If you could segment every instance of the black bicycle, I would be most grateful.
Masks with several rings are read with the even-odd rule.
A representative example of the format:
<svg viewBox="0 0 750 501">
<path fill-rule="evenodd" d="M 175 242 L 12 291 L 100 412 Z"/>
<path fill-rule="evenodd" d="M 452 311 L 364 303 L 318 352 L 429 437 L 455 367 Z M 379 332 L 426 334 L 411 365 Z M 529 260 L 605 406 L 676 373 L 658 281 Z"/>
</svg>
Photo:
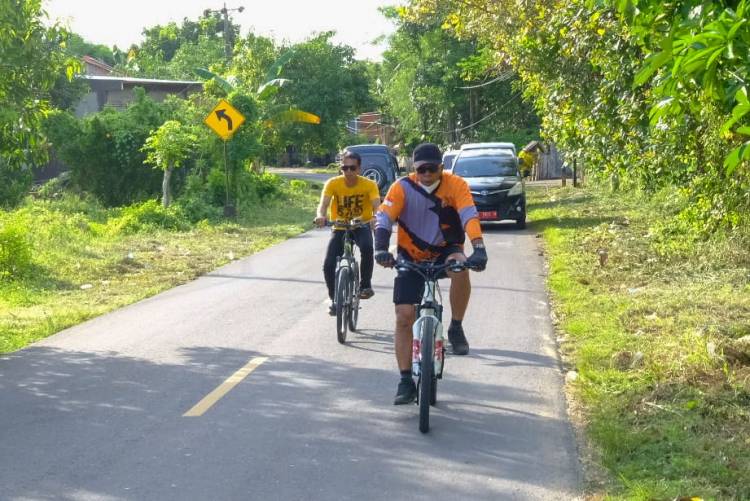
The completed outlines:
<svg viewBox="0 0 750 501">
<path fill-rule="evenodd" d="M 359 228 L 368 224 L 363 222 L 359 217 L 348 221 L 337 220 L 328 224 L 339 230 L 344 230 L 343 254 L 337 260 L 335 275 L 335 285 L 334 300 L 336 315 L 336 328 L 338 341 L 342 344 L 346 343 L 347 331 L 356 331 L 359 311 L 360 289 L 359 267 L 354 254 L 354 231 Z"/>
<path fill-rule="evenodd" d="M 445 278 L 444 272 L 448 270 L 458 272 L 471 268 L 469 265 L 452 260 L 444 263 L 426 262 L 419 263 L 399 259 L 395 266 L 398 271 L 414 271 L 424 278 L 425 284 L 422 300 L 417 309 L 417 319 L 413 325 L 412 372 L 417 378 L 417 403 L 419 407 L 419 428 L 422 433 L 429 432 L 429 407 L 436 404 L 438 379 L 442 379 L 445 362 L 445 346 L 442 323 L 442 299 L 438 283 L 438 278 Z"/>
</svg>

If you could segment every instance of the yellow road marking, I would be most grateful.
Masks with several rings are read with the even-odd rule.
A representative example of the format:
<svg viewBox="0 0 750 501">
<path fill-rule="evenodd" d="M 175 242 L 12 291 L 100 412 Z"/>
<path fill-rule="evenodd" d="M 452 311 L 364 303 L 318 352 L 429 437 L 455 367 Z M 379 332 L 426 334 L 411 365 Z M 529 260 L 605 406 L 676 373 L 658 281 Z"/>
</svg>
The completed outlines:
<svg viewBox="0 0 750 501">
<path fill-rule="evenodd" d="M 245 366 L 238 370 L 226 380 L 207 395 L 199 402 L 184 414 L 183 417 L 194 417 L 203 415 L 208 410 L 227 393 L 258 367 L 266 361 L 268 357 L 255 357 L 248 362 Z"/>
</svg>

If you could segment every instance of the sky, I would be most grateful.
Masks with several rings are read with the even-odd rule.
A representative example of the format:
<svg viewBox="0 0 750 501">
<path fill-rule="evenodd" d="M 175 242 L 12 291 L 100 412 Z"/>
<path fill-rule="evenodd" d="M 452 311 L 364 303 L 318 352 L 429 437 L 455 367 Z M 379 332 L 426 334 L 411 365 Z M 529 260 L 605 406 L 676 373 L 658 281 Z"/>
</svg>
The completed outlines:
<svg viewBox="0 0 750 501">
<path fill-rule="evenodd" d="M 384 42 L 373 47 L 372 43 L 378 36 L 391 34 L 396 28 L 377 11 L 378 7 L 404 3 L 400 0 L 259 0 L 231 0 L 226 4 L 229 9 L 244 6 L 244 12 L 231 12 L 235 22 L 241 26 L 243 36 L 250 30 L 257 34 L 269 36 L 279 41 L 285 40 L 297 42 L 307 39 L 315 32 L 334 30 L 338 33 L 333 41 L 355 47 L 359 59 L 378 60 L 385 47 Z M 220 10 L 225 3 L 221 0 L 44 0 L 45 8 L 52 20 L 59 20 L 88 42 L 110 46 L 115 45 L 122 49 L 141 41 L 143 28 L 174 21 L 179 24 L 183 18 L 197 19 L 206 8 Z"/>
</svg>

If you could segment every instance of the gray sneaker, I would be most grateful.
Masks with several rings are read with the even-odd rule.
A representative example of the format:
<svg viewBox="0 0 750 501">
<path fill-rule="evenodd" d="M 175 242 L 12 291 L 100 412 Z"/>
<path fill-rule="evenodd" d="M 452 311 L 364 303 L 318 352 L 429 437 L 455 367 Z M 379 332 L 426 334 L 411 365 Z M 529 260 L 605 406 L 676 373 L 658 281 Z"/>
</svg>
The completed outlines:
<svg viewBox="0 0 750 501">
<path fill-rule="evenodd" d="M 398 385 L 397 393 L 394 400 L 394 405 L 400 405 L 409 404 L 415 401 L 417 396 L 417 389 L 412 377 L 407 379 L 401 379 Z"/>
<path fill-rule="evenodd" d="M 469 345 L 461 326 L 457 327 L 448 329 L 448 336 L 452 349 L 453 354 L 458 355 L 467 355 L 469 352 Z"/>
</svg>

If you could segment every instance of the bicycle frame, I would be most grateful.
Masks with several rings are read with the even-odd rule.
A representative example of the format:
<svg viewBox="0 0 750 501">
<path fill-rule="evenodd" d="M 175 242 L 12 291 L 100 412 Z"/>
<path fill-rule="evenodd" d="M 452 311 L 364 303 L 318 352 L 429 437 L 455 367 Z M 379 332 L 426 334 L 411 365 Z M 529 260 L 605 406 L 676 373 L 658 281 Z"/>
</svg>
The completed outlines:
<svg viewBox="0 0 750 501">
<path fill-rule="evenodd" d="M 429 319 L 435 319 L 434 344 L 434 372 L 438 378 L 442 378 L 442 374 L 444 365 L 444 341 L 442 321 L 442 298 L 437 280 L 425 280 L 425 288 L 421 302 L 417 310 L 417 318 L 412 327 L 413 338 L 412 355 L 412 371 L 414 375 L 418 377 L 421 371 L 420 366 L 421 359 L 422 325 Z"/>
<path fill-rule="evenodd" d="M 340 343 L 345 344 L 347 329 L 355 332 L 358 318 L 360 286 L 359 268 L 354 253 L 354 230 L 365 225 L 359 220 L 355 219 L 351 221 L 337 221 L 331 224 L 338 229 L 344 231 L 343 240 L 343 254 L 337 258 L 335 271 L 336 283 L 335 300 L 337 325 L 337 336 Z"/>
</svg>

